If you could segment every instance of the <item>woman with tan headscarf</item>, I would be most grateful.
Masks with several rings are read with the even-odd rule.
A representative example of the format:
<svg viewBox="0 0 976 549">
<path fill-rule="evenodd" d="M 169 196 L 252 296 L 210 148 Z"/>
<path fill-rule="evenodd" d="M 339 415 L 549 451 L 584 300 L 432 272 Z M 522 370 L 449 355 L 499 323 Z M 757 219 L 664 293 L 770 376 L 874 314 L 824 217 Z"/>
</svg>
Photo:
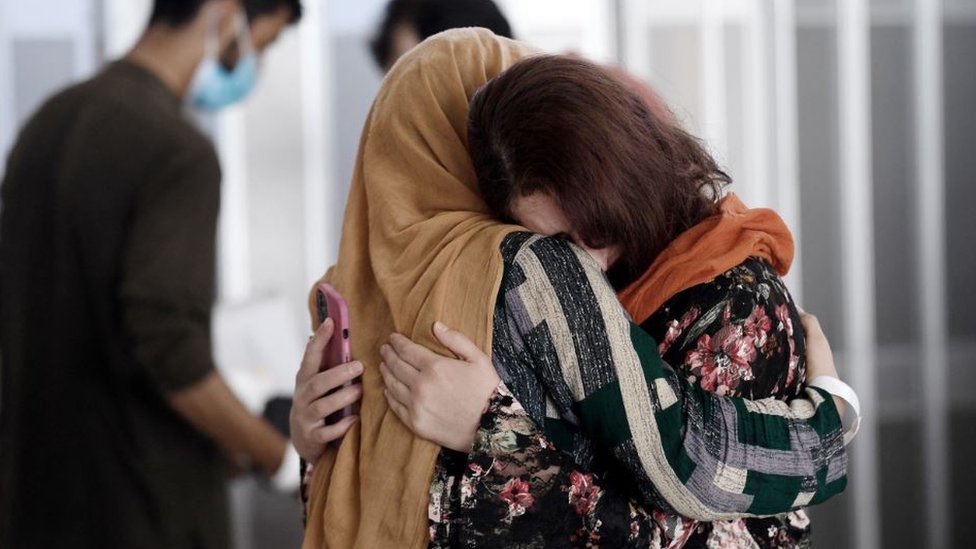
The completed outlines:
<svg viewBox="0 0 976 549">
<path fill-rule="evenodd" d="M 496 544 L 582 543 L 597 540 L 608 545 L 650 545 L 661 540 L 650 513 L 667 507 L 703 520 L 779 512 L 813 499 L 829 497 L 844 486 L 846 465 L 836 407 L 826 393 L 813 389 L 790 405 L 722 398 L 690 388 L 662 363 L 653 344 L 634 330 L 591 256 L 561 239 L 537 237 L 491 219 L 476 191 L 475 178 L 465 146 L 467 103 L 477 88 L 532 50 L 484 31 L 467 29 L 434 36 L 400 61 L 391 71 L 375 102 L 364 131 L 347 210 L 337 267 L 325 277 L 348 298 L 352 315 L 353 355 L 365 364 L 361 421 L 349 430 L 337 452 L 329 449 L 315 465 L 309 485 L 307 547 L 407 547 Z M 466 393 L 489 403 L 473 439 L 444 450 L 412 434 L 387 406 L 379 369 L 379 345 L 394 330 L 430 347 L 440 348 L 430 329 L 439 319 L 471 337 L 476 348 L 510 364 L 529 362 L 568 382 L 568 394 L 552 395 L 552 405 L 593 432 L 611 433 L 617 459 L 636 460 L 644 474 L 636 482 L 653 486 L 658 498 L 638 501 L 627 487 L 605 483 L 575 465 L 576 456 L 559 453 L 503 385 L 468 388 Z M 790 457 L 778 464 L 780 477 L 804 481 L 776 482 L 763 460 L 771 454 Z M 601 399 L 624 404 L 625 416 L 602 416 Z M 685 440 L 709 441 L 709 455 L 688 455 Z M 602 380 L 596 385 L 581 385 L 583 378 Z M 494 513 L 489 520 L 478 514 L 484 509 Z"/>
</svg>

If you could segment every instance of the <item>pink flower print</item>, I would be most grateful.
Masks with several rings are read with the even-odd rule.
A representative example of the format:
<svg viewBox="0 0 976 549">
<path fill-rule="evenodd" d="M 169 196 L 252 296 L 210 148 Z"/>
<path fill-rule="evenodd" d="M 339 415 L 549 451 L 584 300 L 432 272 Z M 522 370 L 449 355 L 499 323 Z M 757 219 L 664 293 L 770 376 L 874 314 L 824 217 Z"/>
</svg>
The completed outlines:
<svg viewBox="0 0 976 549">
<path fill-rule="evenodd" d="M 719 330 L 714 336 L 705 334 L 699 338 L 696 348 L 687 354 L 687 361 L 693 372 L 701 377 L 701 385 L 704 389 L 723 395 L 736 388 L 741 380 L 751 380 L 753 376 L 750 364 L 756 357 L 755 338 L 745 335 L 742 325 L 728 325 Z"/>
<path fill-rule="evenodd" d="M 522 515 L 534 504 L 534 498 L 529 492 L 529 483 L 519 478 L 513 478 L 506 483 L 499 495 L 500 499 L 508 504 L 509 508 L 509 516 L 513 517 Z"/>
<path fill-rule="evenodd" d="M 658 353 L 663 356 L 670 348 L 680 335 L 681 331 L 679 321 L 675 320 L 672 320 L 667 323 L 667 330 L 663 341 L 658 345 Z"/>
<path fill-rule="evenodd" d="M 790 355 L 787 373 L 787 378 L 785 384 L 787 387 L 791 386 L 795 379 L 798 368 L 799 358 L 795 353 L 795 343 L 793 338 L 789 336 L 788 340 L 790 349 Z"/>
<path fill-rule="evenodd" d="M 730 549 L 740 547 L 755 547 L 755 543 L 743 519 L 731 521 L 718 521 L 713 524 L 713 529 L 706 543 L 708 547 L 713 547 L 723 549 Z"/>
<path fill-rule="evenodd" d="M 747 379 L 751 379 L 751 362 L 755 360 L 757 354 L 754 337 L 749 336 L 745 334 L 741 326 L 726 326 L 720 330 L 715 336 L 721 340 L 721 349 L 724 353 L 731 361 L 738 374 Z"/>
<path fill-rule="evenodd" d="M 746 320 L 744 328 L 744 334 L 755 339 L 757 347 L 761 349 L 765 346 L 768 340 L 768 334 L 772 329 L 772 322 L 762 306 L 756 305 L 750 315 Z"/>
<path fill-rule="evenodd" d="M 788 315 L 788 310 L 784 304 L 783 309 L 786 316 L 787 338 L 789 349 L 789 358 L 788 371 L 786 385 L 789 386 L 793 383 L 797 372 L 800 358 L 796 353 L 796 345 L 792 330 L 792 322 Z M 777 306 L 777 316 L 780 316 L 780 310 Z"/>
<path fill-rule="evenodd" d="M 685 313 L 680 320 L 671 320 L 666 324 L 667 328 L 664 339 L 659 345 L 658 349 L 659 354 L 663 355 L 668 351 L 683 332 L 687 328 L 698 318 L 700 311 L 698 307 L 693 307 Z"/>
<path fill-rule="evenodd" d="M 601 491 L 599 487 L 593 483 L 593 475 L 573 470 L 570 474 L 571 487 L 569 489 L 569 503 L 574 506 L 578 515 L 585 516 L 591 513 L 601 495 Z"/>
<path fill-rule="evenodd" d="M 693 307 L 683 315 L 681 320 L 680 327 L 683 330 L 689 326 L 699 317 L 700 311 L 698 307 Z"/>
<path fill-rule="evenodd" d="M 701 378 L 701 386 L 705 389 L 711 391 L 715 391 L 718 385 L 718 365 L 717 365 L 711 343 L 711 335 L 705 334 L 698 339 L 696 349 L 689 352 L 687 357 L 687 361 L 693 372 L 697 373 Z"/>
<path fill-rule="evenodd" d="M 792 337 L 794 332 L 793 331 L 792 319 L 789 313 L 788 305 L 783 304 L 775 306 L 775 311 L 778 321 L 779 319 L 778 331 L 786 330 L 788 336 Z"/>
</svg>

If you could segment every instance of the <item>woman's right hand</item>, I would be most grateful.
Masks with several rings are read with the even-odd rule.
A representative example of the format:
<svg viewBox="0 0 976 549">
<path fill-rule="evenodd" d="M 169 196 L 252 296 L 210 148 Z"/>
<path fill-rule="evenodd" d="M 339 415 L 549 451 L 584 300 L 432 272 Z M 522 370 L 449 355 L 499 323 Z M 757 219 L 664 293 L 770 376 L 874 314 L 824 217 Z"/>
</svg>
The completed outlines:
<svg viewBox="0 0 976 549">
<path fill-rule="evenodd" d="M 392 410 L 409 429 L 419 436 L 447 448 L 466 453 L 470 450 L 482 417 L 491 397 L 500 381 L 489 356 L 484 353 L 465 335 L 438 322 L 433 331 L 436 338 L 460 359 L 443 356 L 398 334 L 391 335 L 389 344 L 381 346 L 383 361 L 379 367 L 386 386 L 385 395 Z"/>
<path fill-rule="evenodd" d="M 358 377 L 364 372 L 362 363 L 355 361 L 321 371 L 324 366 L 325 349 L 334 332 L 334 322 L 330 319 L 325 320 L 307 344 L 301 366 L 296 376 L 296 384 L 290 416 L 290 428 L 292 441 L 299 455 L 308 463 L 315 464 L 321 457 L 328 443 L 341 438 L 356 421 L 358 416 L 346 417 L 337 423 L 326 426 L 324 419 L 331 414 L 358 401 L 362 394 L 361 384 L 357 383 L 327 394 Z"/>
</svg>

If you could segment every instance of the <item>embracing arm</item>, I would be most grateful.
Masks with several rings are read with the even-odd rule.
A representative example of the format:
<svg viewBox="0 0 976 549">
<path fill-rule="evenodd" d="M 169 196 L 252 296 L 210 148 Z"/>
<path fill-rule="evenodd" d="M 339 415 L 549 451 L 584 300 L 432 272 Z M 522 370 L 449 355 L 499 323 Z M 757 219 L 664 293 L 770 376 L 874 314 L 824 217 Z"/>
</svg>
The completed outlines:
<svg viewBox="0 0 976 549">
<path fill-rule="evenodd" d="M 507 316 L 495 332 L 512 326 L 519 349 L 530 349 L 532 366 L 553 400 L 546 424 L 548 432 L 580 431 L 619 463 L 624 478 L 605 479 L 581 468 L 571 455 L 557 450 L 543 430 L 499 382 L 491 361 L 460 333 L 435 329 L 435 336 L 463 360 L 444 358 L 397 335 L 383 351 L 383 372 L 392 409 L 415 433 L 468 455 L 464 476 L 459 480 L 462 512 L 457 525 L 470 539 L 543 535 L 544 539 L 598 535 L 603 541 L 642 545 L 660 534 L 652 516 L 657 509 L 672 508 L 687 516 L 707 520 L 781 512 L 829 497 L 843 488 L 846 465 L 836 411 L 824 393 L 812 389 L 790 406 L 778 401 L 750 401 L 718 397 L 681 380 L 657 355 L 656 345 L 626 319 L 598 268 L 560 242 L 548 240 L 549 250 L 524 251 L 514 262 L 513 280 L 522 281 L 503 295 Z M 554 282 L 540 265 L 555 257 L 560 267 Z M 584 293 L 560 302 L 561 294 L 580 291 Z M 497 385 L 486 410 L 480 406 Z M 563 349 L 543 344 L 563 341 Z M 570 316 L 584 302 L 583 314 Z M 833 373 L 827 345 L 829 367 L 820 373 Z"/>
<path fill-rule="evenodd" d="M 807 389 L 806 396 L 788 404 L 772 399 L 753 401 L 718 396 L 682 379 L 660 359 L 653 339 L 628 320 L 598 266 L 585 253 L 558 239 L 542 238 L 525 243 L 514 259 L 515 278 L 523 282 L 505 294 L 509 325 L 516 328 L 537 367 L 536 372 L 554 400 L 559 423 L 582 432 L 626 469 L 645 504 L 669 507 L 689 518 L 712 520 L 779 513 L 824 500 L 843 490 L 846 483 L 846 456 L 842 442 L 841 423 L 831 397 L 818 389 Z M 553 345 L 527 344 L 545 336 Z M 503 482 L 486 476 L 481 482 Z"/>
</svg>

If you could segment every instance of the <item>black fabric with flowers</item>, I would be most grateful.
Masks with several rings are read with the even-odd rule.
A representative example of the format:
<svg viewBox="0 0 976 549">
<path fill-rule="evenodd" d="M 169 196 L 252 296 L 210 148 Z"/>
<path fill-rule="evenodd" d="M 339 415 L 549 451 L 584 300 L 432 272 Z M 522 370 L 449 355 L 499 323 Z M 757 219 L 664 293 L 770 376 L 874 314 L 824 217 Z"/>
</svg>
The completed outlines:
<svg viewBox="0 0 976 549">
<path fill-rule="evenodd" d="M 640 326 L 659 342 L 658 350 L 664 360 L 673 366 L 691 382 L 716 393 L 753 399 L 772 397 L 788 400 L 800 395 L 805 374 L 805 342 L 794 303 L 782 280 L 764 260 L 752 258 L 707 283 L 695 286 L 674 296 Z M 809 545 L 810 522 L 804 510 L 798 510 L 786 515 L 715 522 L 699 522 L 675 515 L 667 521 L 675 525 L 671 534 L 680 538 L 682 533 L 689 536 L 684 547 L 752 547 L 748 537 L 760 548 L 804 547 Z"/>
<path fill-rule="evenodd" d="M 563 249 L 557 240 L 520 237 L 507 239 L 502 251 L 509 265 L 498 304 L 492 357 L 503 381 L 490 402 L 469 455 L 443 451 L 432 481 L 429 511 L 431 547 L 541 546 L 681 547 L 690 541 L 711 547 L 792 547 L 806 544 L 806 516 L 797 507 L 821 501 L 843 490 L 847 478 L 839 417 L 827 393 L 798 386 L 803 377 L 802 334 L 792 331 L 799 321 L 786 289 L 762 262 L 749 261 L 710 283 L 683 292 L 646 323 L 661 333 L 660 346 L 641 329 L 627 321 L 599 269 L 582 250 Z M 745 394 L 750 386 L 753 395 L 797 396 L 788 404 L 774 398 L 749 403 L 732 395 Z M 568 324 L 594 320 L 594 314 L 604 325 L 600 329 L 572 331 Z M 792 511 L 790 515 L 762 521 L 728 519 Z M 630 431 L 623 443 L 603 440 L 623 425 Z M 588 287 L 569 301 L 558 301 L 557 284 L 565 293 Z M 675 508 L 690 509 L 688 514 L 713 523 L 699 523 L 674 513 Z M 593 430 L 572 430 L 595 420 L 612 419 Z M 681 366 L 672 371 L 658 356 L 659 351 Z M 739 431 L 739 437 L 712 436 Z M 654 415 L 642 412 L 650 402 Z M 600 368 L 610 358 L 610 369 Z"/>
</svg>

